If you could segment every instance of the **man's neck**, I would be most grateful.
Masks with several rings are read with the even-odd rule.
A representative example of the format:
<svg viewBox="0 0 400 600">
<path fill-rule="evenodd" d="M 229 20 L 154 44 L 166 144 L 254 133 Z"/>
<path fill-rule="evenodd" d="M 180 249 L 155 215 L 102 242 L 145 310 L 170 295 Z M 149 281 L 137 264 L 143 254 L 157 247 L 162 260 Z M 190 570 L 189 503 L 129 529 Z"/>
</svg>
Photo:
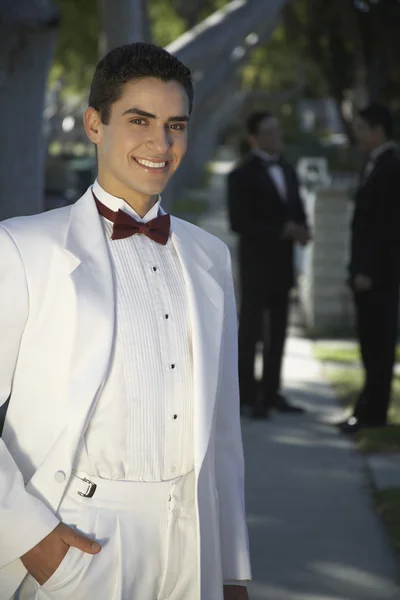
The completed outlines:
<svg viewBox="0 0 400 600">
<path fill-rule="evenodd" d="M 141 194 L 116 182 L 112 182 L 103 177 L 99 173 L 97 179 L 99 184 L 106 192 L 115 197 L 123 200 L 142 218 L 148 213 L 158 200 L 158 195 L 149 196 L 144 194 Z"/>
<path fill-rule="evenodd" d="M 262 158 L 266 160 L 275 160 L 279 158 L 280 154 L 278 153 L 272 154 L 266 151 L 259 148 L 254 148 L 252 152 L 261 158 Z"/>
</svg>

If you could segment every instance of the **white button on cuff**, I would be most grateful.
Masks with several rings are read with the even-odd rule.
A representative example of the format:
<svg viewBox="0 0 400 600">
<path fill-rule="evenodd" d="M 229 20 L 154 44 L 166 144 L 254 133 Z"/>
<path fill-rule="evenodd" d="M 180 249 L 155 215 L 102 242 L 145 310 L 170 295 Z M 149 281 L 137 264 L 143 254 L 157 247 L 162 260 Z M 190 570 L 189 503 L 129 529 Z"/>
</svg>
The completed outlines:
<svg viewBox="0 0 400 600">
<path fill-rule="evenodd" d="M 55 481 L 59 483 L 63 483 L 66 479 L 66 475 L 65 472 L 60 470 L 55 473 L 54 476 Z"/>
<path fill-rule="evenodd" d="M 172 473 L 176 472 L 177 468 L 174 464 L 171 468 L 171 472 L 174 472 Z"/>
</svg>

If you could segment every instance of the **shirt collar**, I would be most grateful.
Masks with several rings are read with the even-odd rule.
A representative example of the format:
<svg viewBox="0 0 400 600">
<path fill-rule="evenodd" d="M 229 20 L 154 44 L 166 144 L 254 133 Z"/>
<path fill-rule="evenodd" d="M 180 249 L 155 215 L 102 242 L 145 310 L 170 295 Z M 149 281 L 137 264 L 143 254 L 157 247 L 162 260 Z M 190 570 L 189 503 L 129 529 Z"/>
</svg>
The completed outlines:
<svg viewBox="0 0 400 600">
<path fill-rule="evenodd" d="M 97 199 L 111 210 L 115 212 L 121 210 L 130 215 L 140 222 L 146 223 L 158 216 L 160 210 L 161 196 L 158 194 L 158 200 L 156 203 L 144 217 L 140 217 L 134 209 L 124 200 L 114 196 L 103 189 L 96 179 L 92 187 L 92 190 Z"/>
<path fill-rule="evenodd" d="M 375 161 L 381 154 L 388 150 L 392 148 L 396 148 L 397 146 L 396 142 L 392 141 L 388 141 L 373 150 L 370 154 L 370 159 Z"/>
<path fill-rule="evenodd" d="M 280 156 L 279 154 L 272 155 L 260 149 L 256 148 L 254 150 L 253 148 L 253 153 L 260 158 L 265 161 L 275 161 L 279 160 Z"/>
</svg>

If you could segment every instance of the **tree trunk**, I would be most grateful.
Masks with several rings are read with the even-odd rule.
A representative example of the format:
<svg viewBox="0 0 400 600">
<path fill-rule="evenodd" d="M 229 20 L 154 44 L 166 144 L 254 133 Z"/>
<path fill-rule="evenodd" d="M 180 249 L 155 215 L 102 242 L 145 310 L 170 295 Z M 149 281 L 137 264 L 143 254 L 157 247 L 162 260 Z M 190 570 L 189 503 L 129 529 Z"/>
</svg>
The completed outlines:
<svg viewBox="0 0 400 600">
<path fill-rule="evenodd" d="M 0 219 L 42 212 L 44 204 L 44 163 L 45 149 L 43 133 L 43 116 L 47 78 L 55 46 L 58 22 L 57 13 L 50 2 L 19 2 L 15 0 L 13 5 L 0 6 L 0 124 L 2 149 L 0 165 Z"/>
<path fill-rule="evenodd" d="M 100 5 L 102 28 L 102 33 L 100 37 L 100 54 L 102 56 L 115 47 L 125 44 L 141 41 L 150 42 L 151 38 L 150 26 L 148 17 L 146 0 L 100 0 Z"/>
</svg>

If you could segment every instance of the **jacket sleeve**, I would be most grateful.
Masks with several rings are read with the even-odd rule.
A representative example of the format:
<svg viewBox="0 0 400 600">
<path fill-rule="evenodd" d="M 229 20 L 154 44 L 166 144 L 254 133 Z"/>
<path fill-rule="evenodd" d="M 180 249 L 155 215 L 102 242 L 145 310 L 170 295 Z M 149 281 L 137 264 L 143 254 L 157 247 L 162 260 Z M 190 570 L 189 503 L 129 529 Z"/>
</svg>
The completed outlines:
<svg viewBox="0 0 400 600">
<path fill-rule="evenodd" d="M 219 500 L 220 532 L 223 575 L 225 582 L 250 580 L 251 576 L 244 494 L 244 461 L 240 420 L 238 376 L 237 337 L 237 317 L 231 269 L 231 261 L 229 251 L 227 248 L 227 267 L 225 285 L 225 308 L 224 323 L 217 403 L 216 430 L 216 468 L 217 488 Z"/>
<path fill-rule="evenodd" d="M 24 554 L 52 531 L 58 524 L 58 519 L 45 505 L 32 495 L 26 492 L 22 475 L 2 439 L 0 437 L 0 570 Z M 1 333 L 0 350 L 0 406 L 4 404 L 12 392 L 12 383 L 20 345 L 29 312 L 29 295 L 23 262 L 16 245 L 6 229 L 0 225 L 0 329 Z"/>
<path fill-rule="evenodd" d="M 284 224 L 267 223 L 259 220 L 251 209 L 252 197 L 251 181 L 242 170 L 238 169 L 230 174 L 228 178 L 228 210 L 231 230 L 241 235 L 264 234 L 265 238 L 274 241 L 279 240 L 282 236 Z"/>
<path fill-rule="evenodd" d="M 294 219 L 296 223 L 301 224 L 308 228 L 308 221 L 306 213 L 304 207 L 304 203 L 300 191 L 300 185 L 296 171 L 293 168 L 293 175 L 295 183 L 296 194 L 295 195 L 295 217 Z"/>
<path fill-rule="evenodd" d="M 368 203 L 364 202 L 362 217 L 357 218 L 352 234 L 352 255 L 349 268 L 351 277 L 361 274 L 368 276 L 373 280 L 379 277 L 382 251 L 391 247 L 400 245 L 400 232 L 399 228 L 400 216 L 400 204 L 398 196 L 400 188 L 400 161 L 396 161 L 385 171 L 369 194 Z"/>
</svg>

